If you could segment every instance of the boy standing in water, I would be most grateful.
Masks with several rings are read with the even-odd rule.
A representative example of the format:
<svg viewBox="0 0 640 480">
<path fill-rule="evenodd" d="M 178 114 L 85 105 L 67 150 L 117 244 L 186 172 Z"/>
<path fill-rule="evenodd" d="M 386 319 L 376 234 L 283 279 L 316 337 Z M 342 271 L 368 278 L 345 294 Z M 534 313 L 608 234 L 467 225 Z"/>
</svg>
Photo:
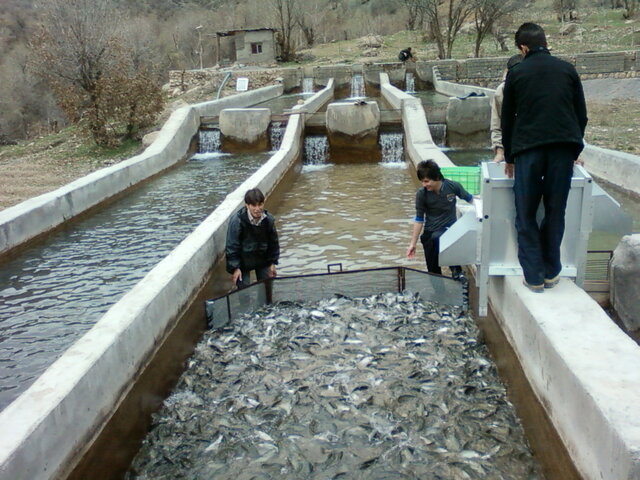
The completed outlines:
<svg viewBox="0 0 640 480">
<path fill-rule="evenodd" d="M 417 169 L 417 176 L 423 186 L 416 192 L 416 215 L 410 243 L 407 249 L 407 257 L 411 259 L 415 258 L 417 240 L 419 236 L 423 245 L 428 272 L 442 274 L 438 259 L 439 253 L 439 240 L 441 236 L 456 220 L 456 196 L 470 203 L 473 201 L 473 196 L 466 191 L 460 183 L 444 178 L 437 163 L 432 160 L 419 162 Z M 452 278 L 458 280 L 463 278 L 461 266 L 451 266 Z"/>
<path fill-rule="evenodd" d="M 279 259 L 280 250 L 278 236 L 274 217 L 264 209 L 265 196 L 259 189 L 255 188 L 247 191 L 244 198 L 245 204 L 230 220 L 226 240 L 226 269 L 232 276 L 232 284 L 242 287 L 250 285 L 250 270 L 255 270 L 258 281 L 276 276 L 276 265 Z"/>
</svg>

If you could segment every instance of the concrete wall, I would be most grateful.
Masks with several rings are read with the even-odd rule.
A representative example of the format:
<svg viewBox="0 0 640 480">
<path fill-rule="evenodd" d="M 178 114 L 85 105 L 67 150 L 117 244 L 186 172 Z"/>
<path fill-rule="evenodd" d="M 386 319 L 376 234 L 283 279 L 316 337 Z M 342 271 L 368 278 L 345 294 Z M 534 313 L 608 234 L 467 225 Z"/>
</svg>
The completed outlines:
<svg viewBox="0 0 640 480">
<path fill-rule="evenodd" d="M 51 192 L 32 198 L 12 207 L 0 211 L 0 255 L 17 246 L 66 222 L 85 211 L 122 192 L 140 182 L 177 163 L 184 157 L 199 126 L 201 116 L 215 116 L 225 108 L 252 105 L 282 95 L 283 86 L 271 86 L 218 100 L 186 107 L 176 110 L 162 128 L 156 140 L 141 154 L 112 166 L 97 171 Z"/>
<path fill-rule="evenodd" d="M 501 81 L 509 57 L 493 57 L 489 58 L 475 58 L 456 60 L 451 59 L 445 60 L 422 61 L 417 62 L 416 71 L 422 80 L 431 81 L 432 68 L 437 66 L 443 80 L 464 84 L 478 85 L 494 87 Z M 583 80 L 587 79 L 608 77 L 623 78 L 640 76 L 640 49 L 620 52 L 586 53 L 571 55 L 557 55 L 561 58 L 574 65 Z"/>
<path fill-rule="evenodd" d="M 182 242 L 99 320 L 93 328 L 70 348 L 27 390 L 0 414 L 0 431 L 12 433 L 0 436 L 0 480 L 28 479 L 32 480 L 56 478 L 67 473 L 100 426 L 107 421 L 121 396 L 160 343 L 164 335 L 173 328 L 176 318 L 200 286 L 213 264 L 224 252 L 226 230 L 229 219 L 243 204 L 245 190 L 256 187 L 269 194 L 301 154 L 304 123 L 304 115 L 295 112 L 312 112 L 332 95 L 332 85 L 324 91 L 319 92 L 309 99 L 310 103 L 294 107 L 279 151 L 231 194 Z M 212 108 L 202 104 L 191 108 L 200 115 L 213 115 Z"/>
<path fill-rule="evenodd" d="M 214 85 L 217 89 L 228 73 L 233 74 L 227 85 L 235 90 L 238 78 L 245 77 L 249 79 L 249 84 L 250 88 L 254 89 L 277 84 L 283 84 L 286 91 L 301 86 L 303 76 L 303 68 L 262 68 L 254 70 L 247 69 L 235 70 L 231 69 L 205 68 L 201 70 L 175 70 L 169 72 L 169 86 L 171 90 L 185 91 L 198 86 Z"/>
<path fill-rule="evenodd" d="M 474 58 L 459 60 L 450 59 L 444 60 L 418 61 L 410 67 L 415 68 L 417 80 L 428 83 L 433 83 L 433 67 L 437 67 L 443 80 L 463 84 L 477 85 L 489 87 L 496 87 L 502 79 L 509 57 L 493 57 L 489 58 Z M 337 86 L 349 83 L 353 72 L 364 74 L 366 81 L 377 86 L 380 73 L 388 73 L 390 81 L 397 84 L 404 81 L 406 66 L 399 62 L 359 65 L 340 64 L 325 66 L 270 69 L 284 79 L 286 90 L 300 85 L 304 76 L 314 76 L 318 85 L 325 85 L 331 77 Z M 559 56 L 575 65 L 583 80 L 593 78 L 612 77 L 621 78 L 640 76 L 640 49 L 621 52 L 589 53 Z M 170 87 L 187 89 L 197 85 L 213 82 L 218 85 L 227 72 L 213 69 L 170 71 Z M 231 71 L 236 76 L 251 76 L 265 71 L 246 71 Z M 460 96 L 457 92 L 451 96 Z"/>
<path fill-rule="evenodd" d="M 640 156 L 608 149 L 591 145 L 586 145 L 584 150 L 581 155 L 585 168 L 594 176 L 616 185 L 636 195 L 640 195 Z"/>
<path fill-rule="evenodd" d="M 410 95 L 391 85 L 387 73 L 380 73 L 380 80 L 381 95 L 395 108 L 401 110 L 405 140 L 405 150 L 412 163 L 417 166 L 420 161 L 431 159 L 435 160 L 440 167 L 451 167 L 456 165 L 447 157 L 433 141 L 431 136 L 424 109 L 421 100 Z"/>
<path fill-rule="evenodd" d="M 521 277 L 491 277 L 489 287 L 490 304 L 502 329 L 516 352 L 527 378 L 554 425 L 581 475 L 587 480 L 636 480 L 640 478 L 640 356 L 640 347 L 629 337 L 622 332 L 590 296 L 568 279 L 561 279 L 558 286 L 541 294 L 532 293 L 522 285 Z"/>
</svg>

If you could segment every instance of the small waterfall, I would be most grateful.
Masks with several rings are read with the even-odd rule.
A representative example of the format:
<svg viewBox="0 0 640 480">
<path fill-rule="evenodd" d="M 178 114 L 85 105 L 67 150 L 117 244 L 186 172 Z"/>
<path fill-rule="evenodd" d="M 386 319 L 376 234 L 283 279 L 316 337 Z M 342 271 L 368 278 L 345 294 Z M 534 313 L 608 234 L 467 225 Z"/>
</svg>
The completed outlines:
<svg viewBox="0 0 640 480">
<path fill-rule="evenodd" d="M 271 151 L 275 151 L 279 150 L 281 145 L 283 136 L 284 136 L 285 128 L 282 122 L 272 122 L 270 125 L 270 137 Z"/>
<path fill-rule="evenodd" d="M 435 144 L 440 147 L 446 146 L 446 124 L 442 123 L 437 124 L 429 124 L 430 133 Z"/>
<path fill-rule="evenodd" d="M 410 93 L 415 93 L 415 78 L 413 72 L 406 72 L 405 77 L 405 92 Z"/>
<path fill-rule="evenodd" d="M 361 98 L 365 97 L 365 88 L 364 79 L 361 74 L 355 74 L 352 76 L 351 87 L 351 94 L 350 98 Z"/>
<path fill-rule="evenodd" d="M 314 93 L 314 79 L 311 77 L 305 77 L 304 79 L 303 77 L 302 88 L 302 93 L 308 94 L 310 93 Z"/>
<path fill-rule="evenodd" d="M 404 162 L 403 133 L 381 133 L 379 137 L 379 145 L 381 150 L 383 163 L 399 163 Z"/>
<path fill-rule="evenodd" d="M 304 157 L 303 164 L 308 165 L 319 165 L 326 164 L 329 157 L 329 146 L 328 137 L 325 135 L 306 135 L 304 142 Z"/>
<path fill-rule="evenodd" d="M 204 153 L 221 152 L 221 133 L 219 129 L 200 129 L 199 132 L 199 146 L 198 153 Z"/>
</svg>

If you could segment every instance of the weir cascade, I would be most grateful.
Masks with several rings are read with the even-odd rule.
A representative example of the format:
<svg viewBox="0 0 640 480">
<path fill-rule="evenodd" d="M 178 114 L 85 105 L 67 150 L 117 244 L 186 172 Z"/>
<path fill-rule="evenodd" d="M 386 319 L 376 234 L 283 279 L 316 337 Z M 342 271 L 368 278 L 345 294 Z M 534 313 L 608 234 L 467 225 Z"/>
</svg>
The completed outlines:
<svg viewBox="0 0 640 480">
<path fill-rule="evenodd" d="M 60 358 L 29 392 L 0 414 L 0 426 L 10 429 L 20 441 L 17 445 L 4 444 L 0 450 L 2 462 L 0 478 L 15 478 L 18 471 L 32 478 L 47 478 L 64 473 L 79 460 L 72 456 L 78 451 L 93 455 L 81 447 L 92 443 L 91 433 L 110 417 L 110 406 L 116 405 L 140 366 L 150 361 L 146 355 L 168 338 L 185 308 L 192 302 L 189 315 L 197 323 L 202 320 L 202 303 L 195 295 L 212 272 L 212 261 L 220 257 L 227 217 L 240 207 L 245 189 L 256 186 L 277 197 L 276 185 L 287 180 L 287 172 L 295 172 L 303 141 L 304 117 L 311 109 L 305 105 L 306 112 L 296 114 L 293 108 L 280 150 L 237 189 L 231 192 L 214 212 L 207 218 L 100 320 L 99 324 Z M 490 285 L 495 316 L 507 332 L 507 341 L 512 342 L 533 389 L 532 396 L 540 398 L 555 429 L 581 475 L 587 478 L 631 478 L 637 466 L 628 454 L 636 444 L 632 429 L 640 416 L 633 416 L 634 407 L 621 393 L 637 394 L 637 373 L 624 366 L 637 364 L 638 352 L 593 309 L 597 308 L 568 281 L 560 282 L 558 299 L 554 293 L 545 296 L 562 317 L 540 327 L 536 317 L 547 315 L 511 276 Z M 421 158 L 432 156 L 450 162 L 433 144 L 419 136 L 429 132 L 426 122 L 421 130 L 415 128 L 425 117 L 421 107 L 407 98 L 403 107 L 405 154 L 413 165 Z M 624 392 L 617 384 L 605 394 L 599 384 L 587 380 L 591 377 L 600 380 L 605 376 L 632 380 Z M 575 410 L 574 416 L 585 415 L 576 405 L 584 406 L 596 435 L 586 434 L 579 420 L 563 409 L 565 404 Z M 575 313 L 561 308 L 567 297 L 579 300 L 581 322 L 574 321 Z M 618 360 L 594 345 L 594 338 L 614 345 Z M 519 333 L 539 340 L 532 353 L 518 338 Z M 69 439 L 68 448 L 49 433 L 63 427 Z M 615 455 L 600 454 L 599 441 L 611 441 Z M 528 359 L 535 353 L 547 376 L 538 379 L 536 364 Z M 570 338 L 572 355 L 567 356 L 567 348 L 556 341 L 555 332 L 563 339 Z M 518 322 L 518 329 L 510 329 L 502 306 L 508 307 L 509 319 Z M 580 362 L 582 349 L 587 351 L 591 362 L 587 367 Z M 46 463 L 28 456 L 33 451 L 43 452 Z M 59 404 L 45 407 L 54 415 L 43 414 L 44 402 L 54 400 Z M 381 81 L 384 96 L 395 94 L 385 82 Z M 612 395 L 620 402 L 615 405 L 602 404 Z M 55 384 L 65 387 L 63 396 L 55 395 Z M 626 459 L 614 465 L 610 459 L 614 457 Z M 90 364 L 79 364 L 78 358 L 90 359 Z M 78 472 L 91 463 L 80 462 Z M 107 445 L 97 439 L 95 446 Z M 620 357 L 628 363 L 620 366 Z M 625 418 L 623 411 L 633 415 Z M 375 184 L 370 190 L 375 195 Z"/>
</svg>

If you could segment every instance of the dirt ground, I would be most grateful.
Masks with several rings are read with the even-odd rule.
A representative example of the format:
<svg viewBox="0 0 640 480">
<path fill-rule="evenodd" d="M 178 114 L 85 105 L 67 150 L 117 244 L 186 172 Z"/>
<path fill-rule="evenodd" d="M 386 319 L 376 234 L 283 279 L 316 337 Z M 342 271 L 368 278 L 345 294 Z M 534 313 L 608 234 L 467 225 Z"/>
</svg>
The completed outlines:
<svg viewBox="0 0 640 480">
<path fill-rule="evenodd" d="M 60 134 L 29 141 L 16 147 L 0 147 L 0 210 L 9 207 L 31 198 L 56 189 L 96 170 L 138 153 L 139 149 L 126 151 L 115 158 L 97 158 L 82 148 L 82 143 L 76 134 L 62 131 Z M 586 135 L 587 141 L 592 144 L 640 154 L 640 78 L 628 79 L 604 79 L 588 80 L 584 82 L 585 95 L 589 105 L 589 116 L 590 120 Z M 197 101 L 189 97 L 188 101 Z"/>
</svg>

